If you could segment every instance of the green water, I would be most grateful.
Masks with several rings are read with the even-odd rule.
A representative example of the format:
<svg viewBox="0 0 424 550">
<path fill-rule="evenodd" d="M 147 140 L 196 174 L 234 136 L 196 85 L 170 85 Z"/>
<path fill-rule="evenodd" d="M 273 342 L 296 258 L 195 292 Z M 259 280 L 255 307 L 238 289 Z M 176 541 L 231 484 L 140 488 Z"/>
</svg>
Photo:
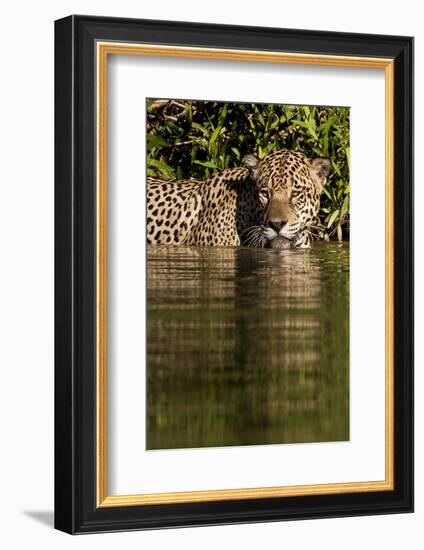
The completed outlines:
<svg viewBox="0 0 424 550">
<path fill-rule="evenodd" d="M 349 440 L 349 248 L 347 244 L 315 243 L 311 251 L 232 248 L 151 247 L 148 252 L 147 393 L 147 449 L 154 449 L 333 441 Z"/>
</svg>

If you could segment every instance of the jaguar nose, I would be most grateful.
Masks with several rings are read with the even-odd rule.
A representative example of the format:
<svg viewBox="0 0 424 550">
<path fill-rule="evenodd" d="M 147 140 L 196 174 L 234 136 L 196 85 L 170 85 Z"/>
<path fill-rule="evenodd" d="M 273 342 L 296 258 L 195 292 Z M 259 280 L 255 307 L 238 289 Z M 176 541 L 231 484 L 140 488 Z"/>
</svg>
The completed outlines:
<svg viewBox="0 0 424 550">
<path fill-rule="evenodd" d="M 268 223 L 269 227 L 270 227 L 276 231 L 277 233 L 287 224 L 287 220 L 269 220 Z"/>
</svg>

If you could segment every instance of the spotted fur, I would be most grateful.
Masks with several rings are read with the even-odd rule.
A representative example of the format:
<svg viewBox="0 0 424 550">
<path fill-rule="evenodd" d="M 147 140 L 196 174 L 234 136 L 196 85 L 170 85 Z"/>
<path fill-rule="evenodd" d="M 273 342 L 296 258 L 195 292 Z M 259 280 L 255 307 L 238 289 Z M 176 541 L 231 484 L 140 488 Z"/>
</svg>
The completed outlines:
<svg viewBox="0 0 424 550">
<path fill-rule="evenodd" d="M 164 181 L 148 177 L 147 228 L 147 240 L 149 244 L 211 246 L 240 246 L 240 236 L 247 227 L 261 222 L 261 212 L 258 208 L 259 195 L 255 184 L 250 178 L 248 169 L 243 167 L 228 169 L 204 181 Z"/>
</svg>

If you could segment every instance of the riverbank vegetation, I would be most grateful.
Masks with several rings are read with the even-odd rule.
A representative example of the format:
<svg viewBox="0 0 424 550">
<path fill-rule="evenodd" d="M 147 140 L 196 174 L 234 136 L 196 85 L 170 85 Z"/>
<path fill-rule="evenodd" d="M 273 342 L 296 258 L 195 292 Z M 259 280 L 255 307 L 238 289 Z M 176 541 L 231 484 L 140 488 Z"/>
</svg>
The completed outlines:
<svg viewBox="0 0 424 550">
<path fill-rule="evenodd" d="M 349 108 L 343 107 L 302 106 L 267 104 L 230 103 L 159 99 L 147 100 L 147 175 L 168 179 L 206 179 L 212 174 L 230 167 L 242 166 L 244 155 L 253 153 L 262 158 L 274 151 L 284 148 L 302 151 L 310 157 L 320 156 L 331 158 L 332 172 L 323 191 L 319 215 L 312 230 L 314 238 L 322 240 L 349 240 L 349 181 L 350 159 L 349 130 Z"/>
</svg>

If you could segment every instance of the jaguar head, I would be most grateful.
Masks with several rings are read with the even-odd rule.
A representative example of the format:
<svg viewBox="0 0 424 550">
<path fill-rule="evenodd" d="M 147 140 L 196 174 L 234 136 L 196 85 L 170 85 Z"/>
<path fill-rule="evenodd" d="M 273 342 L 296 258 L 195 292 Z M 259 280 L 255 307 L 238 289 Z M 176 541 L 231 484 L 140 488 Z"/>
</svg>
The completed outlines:
<svg viewBox="0 0 424 550">
<path fill-rule="evenodd" d="M 246 156 L 244 162 L 249 171 L 250 177 L 256 184 L 258 190 L 260 206 L 263 210 L 263 235 L 268 241 L 278 236 L 293 242 L 298 238 L 300 234 L 312 224 L 318 214 L 322 189 L 331 170 L 331 161 L 327 158 L 310 158 L 298 151 L 291 151 L 283 149 L 270 154 L 260 161 L 253 155 Z"/>
</svg>

